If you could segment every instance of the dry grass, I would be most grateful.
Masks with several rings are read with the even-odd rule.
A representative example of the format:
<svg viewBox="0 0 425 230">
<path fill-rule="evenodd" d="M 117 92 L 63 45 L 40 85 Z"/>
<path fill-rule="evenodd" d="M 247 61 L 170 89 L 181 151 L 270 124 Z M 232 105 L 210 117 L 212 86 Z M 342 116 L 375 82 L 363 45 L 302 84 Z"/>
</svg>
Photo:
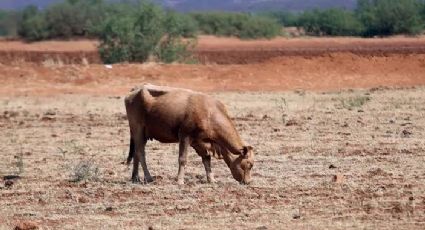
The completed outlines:
<svg viewBox="0 0 425 230">
<path fill-rule="evenodd" d="M 228 105 L 243 139 L 255 147 L 258 154 L 254 168 L 254 183 L 249 186 L 242 186 L 235 182 L 223 162 L 213 161 L 213 169 L 219 182 L 207 185 L 201 161 L 191 150 L 185 186 L 178 186 L 174 181 L 177 171 L 177 146 L 152 142 L 148 144 L 148 163 L 152 173 L 163 178 L 151 185 L 134 185 L 130 183 L 130 168 L 122 164 L 128 147 L 128 130 L 122 99 L 71 95 L 49 98 L 37 97 L 1 98 L 0 125 L 2 131 L 0 135 L 0 172 L 2 176 L 16 173 L 19 156 L 22 150 L 22 161 L 25 169 L 11 187 L 6 188 L 2 180 L 0 186 L 0 229 L 10 229 L 19 221 L 32 220 L 45 229 L 144 229 L 151 226 L 157 229 L 289 229 L 299 228 L 320 229 L 326 228 L 339 229 L 423 229 L 425 224 L 425 170 L 423 166 L 425 158 L 425 88 L 398 90 L 379 90 L 327 93 L 222 93 L 214 95 Z M 99 171 L 95 180 L 82 180 L 78 183 L 70 182 L 73 166 L 89 161 Z M 349 106 L 344 107 L 341 100 Z"/>
</svg>

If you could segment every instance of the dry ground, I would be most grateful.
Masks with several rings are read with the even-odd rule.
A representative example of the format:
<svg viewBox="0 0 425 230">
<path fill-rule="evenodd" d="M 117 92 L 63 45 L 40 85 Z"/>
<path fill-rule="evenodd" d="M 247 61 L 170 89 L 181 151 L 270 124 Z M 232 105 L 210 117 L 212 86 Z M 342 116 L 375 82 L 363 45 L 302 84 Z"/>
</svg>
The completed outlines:
<svg viewBox="0 0 425 230">
<path fill-rule="evenodd" d="M 186 186 L 178 186 L 174 181 L 177 170 L 177 146 L 149 142 L 148 147 L 148 163 L 153 174 L 162 177 L 155 183 L 147 185 L 134 185 L 130 183 L 130 169 L 122 163 L 126 156 L 129 135 L 122 98 L 102 96 L 74 95 L 1 97 L 0 102 L 0 172 L 1 176 L 20 175 L 12 183 L 0 178 L 0 229 L 8 229 L 29 219 L 44 229 L 145 229 L 150 226 L 156 229 L 289 229 L 299 228 L 320 229 L 326 228 L 339 229 L 361 228 L 368 229 L 424 229 L 425 225 L 425 131 L 425 88 L 360 90 L 328 93 L 295 92 L 279 93 L 219 93 L 213 94 L 227 105 L 244 140 L 256 147 L 258 154 L 254 168 L 254 183 L 248 186 L 240 186 L 231 177 L 228 169 L 223 162 L 214 159 L 213 166 L 219 183 L 207 184 L 200 158 L 191 150 Z M 97 174 L 82 173 L 90 178 L 86 181 L 72 182 L 76 169 L 86 161 L 91 169 L 98 169 Z"/>
<path fill-rule="evenodd" d="M 233 39 L 201 37 L 197 51 L 206 65 L 118 64 L 109 68 L 100 64 L 94 41 L 54 42 L 28 44 L 6 41 L 0 41 L 0 181 L 0 229 L 9 229 L 29 221 L 44 229 L 188 229 L 355 229 L 425 229 L 425 223 L 425 38 L 355 39 L 351 38 L 299 39 L 277 39 L 269 41 L 241 41 Z M 258 154 L 254 168 L 254 183 L 244 187 L 235 182 L 223 161 L 214 160 L 214 167 L 219 183 L 207 185 L 201 161 L 192 150 L 185 186 L 178 186 L 174 181 L 177 171 L 177 146 L 150 142 L 148 146 L 148 161 L 152 174 L 162 177 L 150 185 L 134 185 L 130 183 L 130 168 L 122 164 L 126 157 L 129 138 L 122 97 L 132 86 L 145 82 L 178 86 L 209 92 L 227 104 L 243 139 L 255 147 Z M 370 88 L 366 89 L 344 90 L 351 88 Z"/>
</svg>

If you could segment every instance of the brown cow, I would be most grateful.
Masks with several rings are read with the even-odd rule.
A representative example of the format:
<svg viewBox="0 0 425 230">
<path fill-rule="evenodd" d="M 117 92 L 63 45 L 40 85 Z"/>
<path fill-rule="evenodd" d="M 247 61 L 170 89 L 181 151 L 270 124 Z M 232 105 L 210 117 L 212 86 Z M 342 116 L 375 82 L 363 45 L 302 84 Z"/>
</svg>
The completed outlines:
<svg viewBox="0 0 425 230">
<path fill-rule="evenodd" d="M 147 84 L 135 89 L 124 99 L 131 133 L 129 156 L 127 160 L 128 165 L 134 157 L 133 165 L 132 180 L 134 184 L 140 182 L 138 168 L 141 161 L 146 183 L 153 181 L 146 164 L 145 151 L 145 146 L 148 140 L 154 139 L 164 143 L 179 143 L 179 167 L 177 179 L 178 184 L 184 184 L 185 167 L 187 159 L 187 150 L 189 146 L 193 147 L 197 153 L 202 159 L 206 172 L 208 182 L 215 182 L 214 177 L 211 171 L 211 156 L 223 159 L 230 169 L 234 179 L 245 184 L 251 182 L 251 169 L 254 163 L 253 147 L 244 145 L 238 133 L 223 104 L 210 96 L 205 94 L 184 89 L 159 86 Z"/>
</svg>

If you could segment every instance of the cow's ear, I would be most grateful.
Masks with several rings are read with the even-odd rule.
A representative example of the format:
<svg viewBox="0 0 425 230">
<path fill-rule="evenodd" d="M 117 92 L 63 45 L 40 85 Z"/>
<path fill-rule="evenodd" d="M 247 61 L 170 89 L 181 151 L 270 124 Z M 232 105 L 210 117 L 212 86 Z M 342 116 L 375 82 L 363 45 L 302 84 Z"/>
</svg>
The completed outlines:
<svg viewBox="0 0 425 230">
<path fill-rule="evenodd" d="M 241 149 L 241 154 L 244 158 L 248 158 L 248 153 L 253 150 L 253 147 L 249 146 L 244 146 L 242 150 Z"/>
</svg>

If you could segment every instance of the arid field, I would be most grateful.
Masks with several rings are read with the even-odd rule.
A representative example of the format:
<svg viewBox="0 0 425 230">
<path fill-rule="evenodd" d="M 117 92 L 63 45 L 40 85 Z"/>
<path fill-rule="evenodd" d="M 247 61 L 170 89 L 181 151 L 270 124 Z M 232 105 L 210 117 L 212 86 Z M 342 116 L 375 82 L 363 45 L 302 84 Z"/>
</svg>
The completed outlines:
<svg viewBox="0 0 425 230">
<path fill-rule="evenodd" d="M 20 48 L 0 44 L 0 55 L 4 55 L 0 62 L 0 229 L 10 229 L 23 225 L 49 229 L 168 229 L 425 229 L 425 53 L 425 38 L 364 39 L 323 39 L 261 41 L 253 42 L 232 41 L 237 49 L 258 53 L 275 50 L 289 44 L 305 53 L 284 53 L 258 61 L 240 55 L 230 63 L 204 62 L 197 64 L 118 64 L 109 68 L 89 60 L 87 46 L 76 57 L 61 48 L 52 56 L 51 50 L 33 51 L 39 44 L 22 44 Z M 255 148 L 256 156 L 252 184 L 246 186 L 238 184 L 223 161 L 212 160 L 217 183 L 208 185 L 200 157 L 190 149 L 185 185 L 180 186 L 175 182 L 178 166 L 178 145 L 149 142 L 147 149 L 148 167 L 157 180 L 151 184 L 131 184 L 131 168 L 124 164 L 128 152 L 129 134 L 123 99 L 131 87 L 145 82 L 183 87 L 207 92 L 225 103 L 243 139 Z M 199 47 L 216 52 L 202 57 L 226 56 L 228 41 L 222 41 L 222 49 L 217 48 L 220 40 L 208 37 L 199 41 Z M 46 52 L 38 59 L 27 59 L 33 52 Z M 376 44 L 387 44 L 386 52 L 376 51 Z M 363 51 L 340 50 L 341 45 Z M 323 49 L 317 53 L 319 42 Z M 75 62 L 65 61 L 72 56 Z M 60 42 L 71 46 L 73 42 Z"/>
</svg>

